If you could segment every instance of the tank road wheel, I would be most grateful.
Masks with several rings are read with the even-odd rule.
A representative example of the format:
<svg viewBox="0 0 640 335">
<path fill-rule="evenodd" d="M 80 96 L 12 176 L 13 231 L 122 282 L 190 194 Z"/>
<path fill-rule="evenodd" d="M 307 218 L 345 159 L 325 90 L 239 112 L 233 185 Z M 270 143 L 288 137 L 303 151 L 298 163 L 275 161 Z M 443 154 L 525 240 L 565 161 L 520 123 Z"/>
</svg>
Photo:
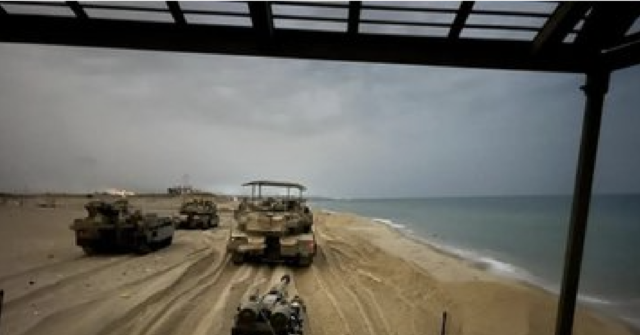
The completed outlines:
<svg viewBox="0 0 640 335">
<path fill-rule="evenodd" d="M 234 252 L 232 256 L 232 262 L 236 265 L 241 265 L 245 260 L 245 255 L 242 253 L 238 252 Z"/>
<path fill-rule="evenodd" d="M 173 236 L 171 236 L 162 241 L 162 247 L 167 247 L 171 245 L 173 241 Z"/>
<path fill-rule="evenodd" d="M 313 259 L 312 256 L 299 256 L 297 261 L 297 265 L 300 267 L 309 267 L 312 263 Z"/>
<path fill-rule="evenodd" d="M 201 230 L 206 230 L 210 228 L 210 224 L 211 224 L 210 218 L 209 220 L 202 220 L 201 223 Z"/>
<path fill-rule="evenodd" d="M 82 248 L 84 252 L 87 256 L 90 256 L 96 254 L 96 249 L 94 247 L 90 246 L 83 246 Z"/>
<path fill-rule="evenodd" d="M 147 254 L 152 251 L 152 249 L 150 245 L 146 239 L 141 239 L 143 240 L 140 240 L 136 248 L 136 252 L 140 255 L 144 255 Z"/>
</svg>

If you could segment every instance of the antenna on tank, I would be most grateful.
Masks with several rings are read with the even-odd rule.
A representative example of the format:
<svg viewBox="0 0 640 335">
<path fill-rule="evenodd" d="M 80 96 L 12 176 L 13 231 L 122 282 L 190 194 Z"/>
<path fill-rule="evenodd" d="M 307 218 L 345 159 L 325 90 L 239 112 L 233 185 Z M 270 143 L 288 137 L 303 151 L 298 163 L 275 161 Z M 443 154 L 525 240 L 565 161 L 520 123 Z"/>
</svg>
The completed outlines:
<svg viewBox="0 0 640 335">
<path fill-rule="evenodd" d="M 185 174 L 187 173 L 183 174 L 180 185 L 180 193 L 182 198 L 182 202 L 184 205 L 186 197 L 186 193 L 190 191 L 191 188 L 189 184 L 189 174 Z"/>
</svg>

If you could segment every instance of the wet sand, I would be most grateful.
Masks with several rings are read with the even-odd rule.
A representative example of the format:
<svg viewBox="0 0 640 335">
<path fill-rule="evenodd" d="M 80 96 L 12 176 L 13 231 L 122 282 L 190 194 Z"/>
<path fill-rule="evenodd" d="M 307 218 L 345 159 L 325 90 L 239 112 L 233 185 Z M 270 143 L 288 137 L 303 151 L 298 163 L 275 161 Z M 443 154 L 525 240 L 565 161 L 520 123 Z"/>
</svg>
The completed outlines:
<svg viewBox="0 0 640 335">
<path fill-rule="evenodd" d="M 312 266 L 306 269 L 291 269 L 281 266 L 251 265 L 234 266 L 224 251 L 232 219 L 230 212 L 221 212 L 221 228 L 205 231 L 177 231 L 173 246 L 144 256 L 126 255 L 85 256 L 80 248 L 76 247 L 69 225 L 74 218 L 84 216 L 82 205 L 86 199 L 67 198 L 56 201 L 56 208 L 38 208 L 33 200 L 21 207 L 8 203 L 0 207 L 0 288 L 5 290 L 5 302 L 0 328 L 0 333 L 10 335 L 35 334 L 95 335 L 136 334 L 187 334 L 200 335 L 229 334 L 234 313 L 241 298 L 256 289 L 265 290 L 285 273 L 293 275 L 292 291 L 304 299 L 308 306 L 309 334 L 320 335 L 358 334 L 405 335 L 440 334 L 442 312 L 447 312 L 447 334 L 485 334 L 490 335 L 553 334 L 556 300 L 554 295 L 526 284 L 496 276 L 462 260 L 407 238 L 385 225 L 349 214 L 316 213 L 316 230 L 320 252 Z M 579 309 L 574 334 L 633 334 L 622 323 L 586 309 Z M 133 205 L 168 214 L 178 209 L 179 199 L 132 199 Z"/>
</svg>

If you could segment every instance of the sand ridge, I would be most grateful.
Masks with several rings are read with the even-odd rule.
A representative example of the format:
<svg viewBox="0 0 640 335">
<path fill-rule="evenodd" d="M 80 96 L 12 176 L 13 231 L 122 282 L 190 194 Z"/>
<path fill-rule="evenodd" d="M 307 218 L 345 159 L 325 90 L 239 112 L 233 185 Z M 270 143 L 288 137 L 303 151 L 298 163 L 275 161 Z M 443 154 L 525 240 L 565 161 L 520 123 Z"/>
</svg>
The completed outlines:
<svg viewBox="0 0 640 335">
<path fill-rule="evenodd" d="M 68 227 L 72 219 L 85 214 L 78 204 L 51 209 L 8 206 L 0 207 L 0 286 L 6 293 L 0 332 L 10 335 L 38 334 L 93 335 L 136 334 L 147 335 L 189 334 L 200 335 L 229 334 L 234 314 L 241 299 L 257 289 L 263 292 L 279 280 L 283 273 L 292 273 L 291 295 L 299 294 L 307 303 L 310 335 L 363 334 L 398 335 L 439 334 L 443 311 L 448 314 L 447 335 L 552 334 L 555 314 L 555 297 L 543 291 L 509 280 L 497 277 L 429 247 L 407 239 L 389 227 L 352 215 L 317 212 L 315 228 L 320 251 L 313 265 L 306 269 L 292 269 L 281 266 L 251 265 L 234 266 L 224 250 L 233 216 L 227 212 L 221 214 L 221 227 L 208 231 L 178 231 L 173 246 L 145 256 L 117 255 L 87 257 L 73 243 L 73 235 Z M 586 310 L 578 313 L 576 334 L 632 334 L 623 325 Z M 137 200 L 138 205 L 170 212 L 178 207 L 177 203 Z"/>
</svg>

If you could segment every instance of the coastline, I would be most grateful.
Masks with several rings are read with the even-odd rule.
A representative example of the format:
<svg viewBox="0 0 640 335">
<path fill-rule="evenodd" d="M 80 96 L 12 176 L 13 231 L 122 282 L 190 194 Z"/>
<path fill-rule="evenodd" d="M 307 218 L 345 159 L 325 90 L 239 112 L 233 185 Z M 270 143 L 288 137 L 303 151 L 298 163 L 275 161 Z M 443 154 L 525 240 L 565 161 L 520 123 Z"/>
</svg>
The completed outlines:
<svg viewBox="0 0 640 335">
<path fill-rule="evenodd" d="M 84 215 L 81 199 L 60 199 L 55 208 L 41 208 L 36 201 L 22 207 L 0 206 L 0 288 L 5 289 L 5 302 L 1 328 L 14 335 L 62 334 L 75 335 L 112 335 L 135 333 L 154 335 L 174 334 L 179 331 L 200 335 L 228 335 L 239 300 L 256 287 L 265 289 L 285 271 L 291 272 L 293 280 L 291 289 L 305 299 L 309 313 L 310 335 L 346 335 L 350 334 L 401 335 L 440 334 L 443 312 L 447 313 L 446 335 L 536 335 L 553 334 L 557 298 L 552 294 L 523 282 L 499 276 L 473 262 L 406 236 L 396 229 L 364 217 L 346 213 L 317 213 L 315 228 L 319 252 L 310 268 L 247 264 L 234 267 L 224 249 L 233 219 L 231 212 L 221 210 L 221 227 L 207 231 L 178 231 L 172 246 L 144 256 L 126 255 L 102 255 L 87 257 L 74 243 L 69 224 L 74 218 Z M 588 308 L 578 308 L 574 335 L 630 335 L 635 334 L 620 321 Z M 178 208 L 181 199 L 161 200 L 154 198 L 136 198 L 134 202 L 145 210 L 170 213 Z M 224 207 L 231 210 L 234 204 L 228 203 Z"/>
<path fill-rule="evenodd" d="M 558 293 L 549 288 L 532 280 L 528 275 L 506 268 L 512 265 L 488 258 L 475 258 L 437 244 L 414 234 L 400 225 L 384 219 L 366 217 L 351 213 L 330 211 L 319 208 L 317 212 L 321 222 L 345 226 L 359 236 L 387 253 L 414 264 L 429 273 L 452 299 L 462 305 L 467 303 L 471 305 L 482 304 L 481 298 L 483 290 L 494 291 L 488 295 L 491 300 L 496 296 L 501 296 L 506 299 L 517 301 L 517 305 L 527 310 L 527 314 L 537 315 L 536 320 L 529 320 L 532 324 L 532 329 L 518 329 L 515 333 L 548 334 L 553 333 Z M 618 316 L 594 307 L 588 300 L 598 298 L 580 297 L 576 313 L 575 334 L 640 334 L 640 330 L 631 323 Z M 495 306 L 495 301 L 485 301 L 486 307 L 501 312 L 506 311 L 504 306 Z M 476 305 L 463 314 L 471 315 L 470 310 L 477 310 Z"/>
</svg>

